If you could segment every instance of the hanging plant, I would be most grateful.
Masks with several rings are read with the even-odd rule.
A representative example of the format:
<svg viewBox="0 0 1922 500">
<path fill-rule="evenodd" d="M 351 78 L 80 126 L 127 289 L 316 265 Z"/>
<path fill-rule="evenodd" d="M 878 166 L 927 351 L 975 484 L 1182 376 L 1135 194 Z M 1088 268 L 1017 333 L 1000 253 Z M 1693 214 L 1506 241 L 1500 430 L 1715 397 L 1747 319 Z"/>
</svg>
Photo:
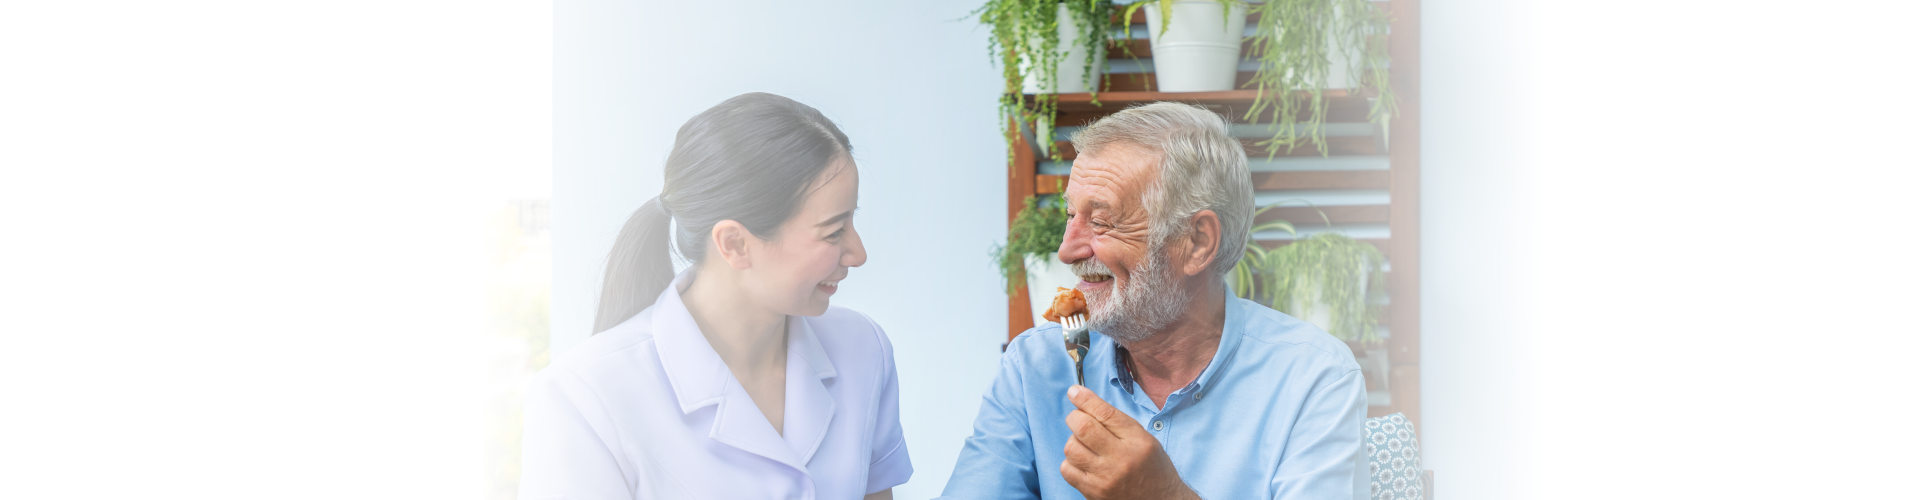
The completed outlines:
<svg viewBox="0 0 1922 500">
<path fill-rule="evenodd" d="M 1011 296 L 1026 285 L 1027 273 L 1023 262 L 1025 257 L 1045 258 L 1058 250 L 1064 238 L 1068 219 L 1065 204 L 1054 198 L 1045 203 L 1031 196 L 1024 199 L 1024 206 L 1010 223 L 1007 244 L 995 246 L 991 254 L 1002 276 L 1007 292 Z"/>
<path fill-rule="evenodd" d="M 1256 243 L 1252 236 L 1263 231 L 1282 231 L 1295 234 L 1294 226 L 1286 221 L 1276 220 L 1251 228 L 1244 256 L 1232 273 L 1232 289 L 1236 295 L 1271 307 L 1297 318 L 1314 321 L 1338 339 L 1368 343 L 1382 340 L 1376 330 L 1379 323 L 1384 280 L 1382 269 L 1385 259 L 1374 246 L 1335 232 L 1321 232 L 1271 250 Z M 1255 212 L 1256 216 L 1275 206 L 1271 205 Z"/>
<path fill-rule="evenodd" d="M 1256 7 L 1259 13 L 1251 54 L 1260 64 L 1254 78 L 1245 85 L 1257 88 L 1257 98 L 1244 117 L 1255 121 L 1265 114 L 1275 135 L 1259 143 L 1267 149 L 1270 158 L 1283 149 L 1291 151 L 1307 139 L 1324 156 L 1328 155 L 1324 126 L 1328 105 L 1321 90 L 1327 85 L 1337 85 L 1377 96 L 1370 105 L 1369 120 L 1380 127 L 1395 113 L 1396 101 L 1387 74 L 1389 59 L 1386 44 L 1375 40 L 1388 32 L 1388 17 L 1368 0 L 1267 0 Z M 1348 82 L 1328 82 L 1332 67 L 1337 60 L 1347 63 Z M 1296 123 L 1304 109 L 1308 114 L 1307 120 Z"/>
<path fill-rule="evenodd" d="M 1057 104 L 1052 90 L 1057 88 L 1057 69 L 1063 64 L 1081 64 L 1085 87 L 1098 96 L 1101 71 L 1095 65 L 1100 51 L 1105 51 L 1111 33 L 1112 0 L 991 0 L 974 12 L 980 23 L 990 27 L 989 54 L 1001 67 L 1005 85 L 999 106 L 1004 136 L 1009 147 L 1009 159 L 1013 156 L 1014 139 L 1019 123 L 1035 122 L 1036 141 L 1044 153 L 1057 160 L 1060 154 L 1051 147 Z M 1060 27 L 1064 21 L 1080 28 L 1077 39 L 1087 55 L 1083 61 L 1064 61 L 1067 51 L 1061 46 Z M 1041 92 L 1029 97 L 1023 90 L 1023 82 L 1030 78 L 1036 82 Z M 1061 6 L 1065 7 L 1070 19 L 1060 19 Z"/>
</svg>

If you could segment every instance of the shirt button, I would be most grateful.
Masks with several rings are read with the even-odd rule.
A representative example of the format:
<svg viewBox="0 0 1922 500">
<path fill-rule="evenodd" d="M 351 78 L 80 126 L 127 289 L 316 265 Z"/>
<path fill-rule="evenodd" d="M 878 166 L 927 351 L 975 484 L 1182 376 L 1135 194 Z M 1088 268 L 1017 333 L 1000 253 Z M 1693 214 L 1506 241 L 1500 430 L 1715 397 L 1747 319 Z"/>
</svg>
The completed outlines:
<svg viewBox="0 0 1922 500">
<path fill-rule="evenodd" d="M 1162 430 L 1164 427 L 1164 423 L 1158 420 L 1153 422 L 1153 428 L 1158 431 Z"/>
<path fill-rule="evenodd" d="M 1194 399 L 1198 401 L 1202 399 L 1202 393 L 1198 392 L 1194 394 Z"/>
</svg>

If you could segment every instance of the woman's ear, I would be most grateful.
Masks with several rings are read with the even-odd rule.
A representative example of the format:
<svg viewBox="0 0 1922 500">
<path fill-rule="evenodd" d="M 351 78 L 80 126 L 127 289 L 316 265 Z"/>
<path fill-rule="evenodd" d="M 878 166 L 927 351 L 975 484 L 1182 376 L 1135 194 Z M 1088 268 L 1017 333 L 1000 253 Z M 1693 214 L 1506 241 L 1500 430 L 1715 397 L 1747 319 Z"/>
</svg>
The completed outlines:
<svg viewBox="0 0 1922 500">
<path fill-rule="evenodd" d="M 710 233 L 710 255 L 719 257 L 726 261 L 731 268 L 738 270 L 745 270 L 752 267 L 752 260 L 749 251 L 748 239 L 752 237 L 751 233 L 739 222 L 732 220 L 724 220 L 715 224 Z"/>
</svg>

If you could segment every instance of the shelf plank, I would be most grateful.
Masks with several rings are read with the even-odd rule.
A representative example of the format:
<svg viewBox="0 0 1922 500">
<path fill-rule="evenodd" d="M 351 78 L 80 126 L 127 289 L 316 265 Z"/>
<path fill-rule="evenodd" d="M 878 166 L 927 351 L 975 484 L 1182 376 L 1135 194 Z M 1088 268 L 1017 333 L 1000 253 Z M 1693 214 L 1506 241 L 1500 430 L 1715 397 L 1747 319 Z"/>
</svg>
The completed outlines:
<svg viewBox="0 0 1922 500">
<path fill-rule="evenodd" d="M 1328 148 L 1328 156 L 1377 156 L 1383 154 L 1375 138 L 1366 136 L 1333 136 L 1324 138 Z M 1311 142 L 1305 141 L 1291 151 L 1285 148 L 1275 151 L 1274 158 L 1293 157 L 1314 157 L 1323 156 Z M 1262 139 L 1241 139 L 1245 153 L 1251 160 L 1268 158 L 1267 148 L 1258 144 Z M 1073 146 L 1071 141 L 1055 141 L 1055 147 L 1063 161 L 1071 161 L 1078 157 L 1078 153 Z M 1385 183 L 1381 187 L 1387 187 Z"/>
<path fill-rule="evenodd" d="M 1298 172 L 1257 172 L 1252 174 L 1254 189 L 1258 191 L 1328 189 L 1388 189 L 1391 175 L 1386 171 L 1302 171 Z M 1057 194 L 1067 181 L 1068 175 L 1034 175 L 1034 194 Z M 1313 216 L 1314 222 L 1319 222 L 1319 216 Z"/>
<path fill-rule="evenodd" d="M 1259 190 L 1346 189 L 1385 189 L 1389 188 L 1390 174 L 1386 171 L 1303 171 L 1299 172 L 1261 172 L 1253 173 L 1254 189 Z"/>
<path fill-rule="evenodd" d="M 1025 207 L 1024 200 L 1034 189 L 1036 160 L 1033 148 L 1020 128 L 1011 126 L 1012 156 L 1008 170 L 1007 188 L 1008 192 L 1008 218 L 1011 224 L 1020 210 Z M 1007 339 L 1011 341 L 1016 336 L 1034 326 L 1031 306 L 1026 287 L 1018 287 L 1008 298 L 1009 331 Z"/>
<path fill-rule="evenodd" d="M 1118 39 L 1109 41 L 1106 57 L 1110 60 L 1129 59 L 1149 59 L 1153 57 L 1152 43 L 1146 39 Z M 1241 50 L 1244 60 L 1248 60 L 1248 55 L 1253 53 L 1254 39 L 1249 37 L 1242 42 Z"/>
<path fill-rule="evenodd" d="M 1324 225 L 1323 213 L 1327 215 L 1326 223 L 1338 225 L 1349 224 L 1379 224 L 1389 222 L 1390 205 L 1319 206 L 1320 213 L 1310 207 L 1279 207 L 1266 211 L 1254 221 L 1256 225 L 1275 220 L 1286 220 L 1298 227 L 1320 227 Z"/>
<path fill-rule="evenodd" d="M 1099 100 L 1105 104 L 1100 107 L 1093 106 L 1094 95 L 1087 93 L 1065 93 L 1056 95 L 1062 110 L 1089 110 L 1100 109 L 1110 103 L 1134 103 L 1177 100 L 1186 102 L 1230 104 L 1252 102 L 1257 95 L 1257 89 L 1236 89 L 1235 90 L 1204 92 L 1175 92 L 1169 93 L 1145 91 L 1111 92 L 1104 92 L 1099 95 Z M 1354 93 L 1344 89 L 1332 89 L 1321 91 L 1325 97 L 1340 98 L 1351 97 Z M 1296 91 L 1301 94 L 1310 91 Z"/>
<path fill-rule="evenodd" d="M 1392 273 L 1385 286 L 1395 307 L 1390 320 L 1402 327 L 1396 329 L 1389 345 L 1390 357 L 1395 367 L 1391 377 L 1391 388 L 1397 408 L 1405 413 L 1419 434 L 1422 426 L 1419 366 L 1421 358 L 1421 223 L 1421 80 L 1422 52 L 1421 43 L 1421 0 L 1394 0 L 1388 9 L 1390 20 L 1389 52 L 1393 65 L 1389 81 L 1399 100 L 1398 115 L 1390 123 L 1391 197 L 1393 201 L 1390 225 L 1393 242 Z"/>
<path fill-rule="evenodd" d="M 1392 239 L 1377 239 L 1373 238 L 1361 239 L 1357 238 L 1356 241 L 1367 243 L 1374 246 L 1386 256 L 1392 247 Z M 1256 243 L 1267 249 L 1272 249 L 1291 244 L 1295 241 L 1293 240 L 1261 239 L 1256 239 Z M 1385 313 L 1383 320 L 1385 323 L 1387 315 Z"/>
<path fill-rule="evenodd" d="M 1294 188 L 1390 188 L 1390 173 L 1386 171 L 1258 171 L 1252 175 L 1256 190 L 1288 190 Z M 1068 175 L 1034 175 L 1034 194 L 1057 194 L 1069 181 Z M 1315 217 L 1315 221 L 1320 221 L 1320 217 Z"/>
<path fill-rule="evenodd" d="M 1084 126 L 1108 115 L 1135 105 L 1159 102 L 1182 102 L 1202 106 L 1221 114 L 1232 123 L 1271 123 L 1266 112 L 1252 120 L 1245 117 L 1259 91 L 1252 89 L 1238 89 L 1229 91 L 1197 92 L 1112 91 L 1094 95 L 1086 93 L 1056 94 L 1057 111 L 1056 126 Z M 1327 107 L 1324 123 L 1367 122 L 1370 105 L 1367 95 L 1345 89 L 1329 89 L 1321 92 Z M 1311 115 L 1310 110 L 1304 109 L 1294 117 L 1295 121 L 1307 121 Z M 1299 94 L 1306 94 L 1312 91 L 1295 91 Z M 1152 80 L 1152 75 L 1144 75 L 1145 79 Z"/>
<path fill-rule="evenodd" d="M 1149 7 L 1144 6 L 1143 8 L 1137 10 L 1128 20 L 1128 25 L 1146 25 L 1147 21 L 1146 12 Z M 1111 18 L 1111 22 L 1119 23 L 1121 15 L 1126 13 L 1126 5 L 1122 6 L 1116 6 L 1114 15 Z M 1389 11 L 1392 2 L 1388 1 L 1373 1 L 1369 2 L 1380 10 Z M 1259 15 L 1255 9 L 1250 9 L 1248 16 L 1248 22 L 1251 24 L 1259 23 Z"/>
<path fill-rule="evenodd" d="M 1068 177 L 1067 175 L 1037 175 L 1035 182 L 1035 194 L 1059 194 L 1065 187 Z"/>
</svg>

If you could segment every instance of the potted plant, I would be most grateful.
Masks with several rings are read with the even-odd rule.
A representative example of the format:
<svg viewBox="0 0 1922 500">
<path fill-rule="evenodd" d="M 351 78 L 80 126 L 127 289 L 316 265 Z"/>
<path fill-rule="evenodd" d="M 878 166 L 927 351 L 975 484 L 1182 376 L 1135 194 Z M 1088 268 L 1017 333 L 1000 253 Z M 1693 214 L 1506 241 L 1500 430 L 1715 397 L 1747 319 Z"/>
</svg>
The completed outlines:
<svg viewBox="0 0 1922 500">
<path fill-rule="evenodd" d="M 1065 234 L 1067 219 L 1065 207 L 1056 197 L 1043 201 L 1031 196 L 1024 200 L 1024 206 L 1010 224 L 1007 244 L 995 247 L 991 254 L 1007 287 L 1006 291 L 1010 296 L 1023 287 L 1027 288 L 1036 325 L 1043 323 L 1041 312 L 1046 310 L 1055 294 L 1056 287 L 1072 287 L 1080 279 L 1071 272 L 1068 265 L 1059 262 L 1056 255 Z"/>
<path fill-rule="evenodd" d="M 1231 274 L 1232 288 L 1236 294 L 1317 325 L 1338 339 L 1366 344 L 1382 341 L 1376 330 L 1379 323 L 1384 278 L 1382 270 L 1385 259 L 1374 246 L 1331 231 L 1313 234 L 1272 250 L 1264 248 L 1253 240 L 1252 235 L 1266 231 L 1282 231 L 1295 234 L 1293 224 L 1278 219 L 1251 228 L 1244 256 Z M 1271 205 L 1256 211 L 1257 216 L 1276 205 Z"/>
<path fill-rule="evenodd" d="M 1255 7 L 1259 15 L 1250 55 L 1260 63 L 1252 80 L 1245 85 L 1258 89 L 1257 98 L 1244 117 L 1254 121 L 1265 115 L 1275 134 L 1262 142 L 1271 157 L 1284 148 L 1291 151 L 1305 140 L 1312 142 L 1322 155 L 1328 154 L 1323 124 L 1328 106 L 1322 89 L 1347 89 L 1363 95 L 1371 94 L 1370 121 L 1382 127 L 1395 112 L 1396 102 L 1388 78 L 1389 57 L 1386 43 L 1378 39 L 1388 31 L 1388 17 L 1368 0 L 1267 0 Z M 1306 120 L 1297 120 L 1306 111 Z"/>
<path fill-rule="evenodd" d="M 1154 6 L 1146 11 L 1156 79 L 1156 90 L 1163 92 L 1193 92 L 1230 90 L 1234 88 L 1249 4 L 1236 0 L 1148 0 L 1129 5 L 1123 15 L 1123 19 L 1131 19 L 1135 11 L 1145 6 Z"/>
<path fill-rule="evenodd" d="M 1032 121 L 1036 124 L 1036 138 L 1051 137 L 1056 106 L 1051 94 L 1066 92 L 1098 92 L 1114 8 L 1112 0 L 990 0 L 974 12 L 982 24 L 991 26 L 990 57 L 1001 65 L 1004 79 L 1004 89 L 1000 104 L 1004 127 Z M 1054 155 L 1050 141 L 1037 141 L 1047 154 Z M 1013 129 L 1003 129 L 1012 155 Z"/>
</svg>

